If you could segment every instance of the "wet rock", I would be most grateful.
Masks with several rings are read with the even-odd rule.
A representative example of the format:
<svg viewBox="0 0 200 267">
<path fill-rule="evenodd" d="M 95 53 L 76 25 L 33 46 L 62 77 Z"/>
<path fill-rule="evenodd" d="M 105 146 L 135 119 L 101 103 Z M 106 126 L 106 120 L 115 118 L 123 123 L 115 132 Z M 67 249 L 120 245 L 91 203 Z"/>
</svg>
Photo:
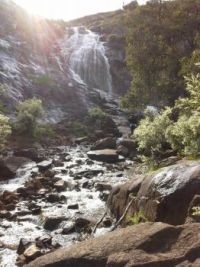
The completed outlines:
<svg viewBox="0 0 200 267">
<path fill-rule="evenodd" d="M 97 191 L 102 191 L 100 192 L 105 191 L 111 191 L 112 190 L 112 186 L 110 184 L 102 183 L 97 183 L 95 186 L 95 187 Z"/>
<path fill-rule="evenodd" d="M 108 137 L 97 141 L 91 148 L 91 150 L 95 150 L 110 149 L 115 149 L 116 147 L 116 138 L 110 137 Z"/>
<path fill-rule="evenodd" d="M 74 143 L 80 145 L 80 144 L 88 142 L 88 138 L 86 135 L 85 137 L 81 137 L 74 140 Z"/>
<path fill-rule="evenodd" d="M 30 203 L 28 206 L 28 208 L 32 213 L 33 215 L 37 215 L 41 213 L 41 207 L 34 203 Z"/>
<path fill-rule="evenodd" d="M 183 224 L 186 220 L 189 206 L 194 196 L 199 194 L 200 190 L 200 161 L 182 161 L 175 165 L 163 168 L 145 177 L 145 179 L 141 177 L 116 188 L 112 190 L 108 203 L 111 211 L 118 220 L 122 215 L 126 206 L 129 203 L 130 199 L 134 197 L 134 201 L 129 210 L 129 215 L 132 216 L 140 210 L 142 210 L 146 218 L 150 221 L 160 221 L 174 225 Z"/>
<path fill-rule="evenodd" d="M 64 162 L 63 162 L 60 160 L 53 160 L 53 165 L 56 167 L 63 167 L 64 166 Z"/>
<path fill-rule="evenodd" d="M 74 210 L 79 209 L 79 205 L 76 203 L 74 204 L 72 204 L 68 205 L 68 209 L 73 209 Z"/>
<path fill-rule="evenodd" d="M 0 198 L 5 204 L 16 204 L 19 200 L 19 195 L 17 193 L 8 191 L 6 189 L 6 192 L 5 190 Z"/>
<path fill-rule="evenodd" d="M 38 195 L 43 196 L 47 194 L 48 193 L 48 189 L 44 188 L 42 188 L 38 190 Z"/>
<path fill-rule="evenodd" d="M 144 181 L 142 184 L 137 196 L 138 200 L 138 206 L 144 210 L 145 215 L 149 220 L 154 221 L 160 221 L 165 222 L 171 224 L 181 224 L 185 222 L 187 215 L 189 205 L 192 200 L 194 196 L 200 192 L 200 162 L 198 161 L 196 162 L 181 162 L 175 165 L 161 169 L 154 174 L 150 175 L 144 179 Z"/>
<path fill-rule="evenodd" d="M 23 254 L 27 260 L 32 260 L 36 259 L 36 258 L 41 256 L 42 254 L 39 248 L 34 244 L 32 245 L 25 250 Z"/>
<path fill-rule="evenodd" d="M 110 149 L 105 149 L 103 150 L 99 150 L 89 151 L 87 154 L 89 158 L 93 160 L 100 161 L 108 163 L 117 163 L 119 161 L 119 157 L 116 150 Z"/>
<path fill-rule="evenodd" d="M 73 174 L 71 175 L 73 175 L 75 180 L 78 180 L 83 178 L 84 177 L 90 179 L 91 179 L 100 174 L 102 174 L 105 172 L 102 170 L 85 170 L 87 171 L 83 171 Z"/>
<path fill-rule="evenodd" d="M 51 203 L 55 203 L 60 201 L 60 196 L 58 194 L 54 193 L 50 194 L 47 196 L 47 201 Z"/>
<path fill-rule="evenodd" d="M 112 219 L 109 217 L 107 217 L 103 219 L 103 223 L 102 221 L 104 227 L 111 227 L 112 225 Z"/>
<path fill-rule="evenodd" d="M 18 169 L 29 162 L 30 162 L 30 160 L 26 158 L 18 157 L 7 157 L 9 158 L 1 159 L 0 162 L 0 180 L 3 180 L 10 179 L 14 178 Z"/>
<path fill-rule="evenodd" d="M 44 160 L 44 157 L 39 155 L 38 151 L 36 150 L 38 149 L 32 148 L 28 149 L 22 149 L 14 151 L 14 156 L 18 157 L 22 157 L 27 158 L 31 160 L 36 162 L 40 162 L 40 161 Z"/>
<path fill-rule="evenodd" d="M 52 242 L 52 237 L 49 235 L 46 235 L 42 236 L 36 239 L 36 246 L 41 249 L 44 248 L 51 248 Z"/>
<path fill-rule="evenodd" d="M 67 183 L 63 180 L 61 179 L 55 183 L 54 186 L 58 192 L 64 191 L 67 187 Z"/>
<path fill-rule="evenodd" d="M 39 162 L 37 165 L 40 172 L 44 172 L 48 170 L 50 167 L 51 169 L 52 164 L 52 160 L 44 160 L 46 161 Z"/>
<path fill-rule="evenodd" d="M 55 230 L 59 225 L 60 223 L 66 219 L 64 216 L 48 215 L 44 215 L 43 221 L 43 225 L 44 229 L 51 231 Z"/>
<path fill-rule="evenodd" d="M 190 222 L 200 222 L 200 195 L 195 195 L 190 203 L 188 210 L 188 217 L 186 221 L 187 223 Z"/>
<path fill-rule="evenodd" d="M 12 214 L 8 211 L 4 210 L 2 211 L 0 211 L 0 219 L 11 219 L 12 218 Z"/>
<path fill-rule="evenodd" d="M 102 201 L 107 202 L 107 201 L 109 197 L 109 191 L 106 192 L 105 190 L 103 193 L 102 191 L 99 195 L 99 197 Z"/>
<path fill-rule="evenodd" d="M 30 240 L 23 238 L 21 239 L 20 240 L 17 250 L 17 254 L 19 255 L 23 254 L 26 249 L 31 245 L 34 243 Z"/>
<path fill-rule="evenodd" d="M 136 155 L 137 153 L 137 146 L 135 142 L 131 139 L 119 139 L 118 142 L 117 146 L 117 150 L 119 154 L 125 157 L 132 157 Z"/>
<path fill-rule="evenodd" d="M 52 170 L 46 170 L 43 175 L 47 178 L 53 178 L 55 176 L 56 172 Z"/>
<path fill-rule="evenodd" d="M 140 177 L 136 177 L 132 180 L 122 185 L 121 185 L 114 187 L 110 193 L 107 204 L 110 210 L 112 215 L 118 220 L 122 215 L 124 211 L 130 200 L 130 197 L 133 196 L 137 196 L 139 190 L 144 179 L 144 177 L 138 176 Z M 133 208 L 131 207 L 129 208 L 130 216 L 135 213 L 135 207 L 133 204 Z"/>
<path fill-rule="evenodd" d="M 78 217 L 77 219 L 76 217 L 75 223 L 75 227 L 78 228 L 83 228 L 88 227 L 91 223 L 92 222 L 88 219 L 83 217 Z"/>
<path fill-rule="evenodd" d="M 74 222 L 69 222 L 67 223 L 66 223 L 62 230 L 61 234 L 66 235 L 70 234 L 74 232 L 75 232 L 76 228 L 75 230 L 76 226 Z"/>
<path fill-rule="evenodd" d="M 200 228 L 200 224 L 189 224 L 176 227 L 161 223 L 141 223 L 141 224 L 119 229 L 100 237 L 82 242 L 69 247 L 60 249 L 54 252 L 40 258 L 28 265 L 28 267 L 45 267 L 49 266 L 53 267 L 62 266 L 68 267 L 79 266 L 89 267 L 93 266 L 98 267 L 113 267 L 138 266 L 143 267 L 147 266 L 152 267 L 156 266 L 160 267 L 167 266 L 180 266 L 181 263 L 188 263 L 182 266 L 192 266 L 193 262 L 199 262 L 200 257 L 199 253 L 200 241 L 199 236 Z"/>
</svg>

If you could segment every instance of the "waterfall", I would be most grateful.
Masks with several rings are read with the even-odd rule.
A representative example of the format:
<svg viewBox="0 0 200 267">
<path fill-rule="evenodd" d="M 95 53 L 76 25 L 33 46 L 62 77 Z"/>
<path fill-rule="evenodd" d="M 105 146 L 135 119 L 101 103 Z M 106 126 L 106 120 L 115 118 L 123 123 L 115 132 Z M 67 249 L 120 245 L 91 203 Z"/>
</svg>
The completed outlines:
<svg viewBox="0 0 200 267">
<path fill-rule="evenodd" d="M 74 27 L 72 32 L 69 38 L 69 34 L 66 37 L 63 44 L 62 49 L 66 59 L 66 64 L 68 64 L 70 71 L 74 78 L 77 82 L 86 84 L 88 87 L 93 88 L 99 89 L 106 92 L 111 96 L 112 94 L 112 80 L 110 72 L 110 68 L 108 60 L 105 54 L 105 50 L 104 43 L 100 39 L 99 35 L 83 27 Z"/>
</svg>

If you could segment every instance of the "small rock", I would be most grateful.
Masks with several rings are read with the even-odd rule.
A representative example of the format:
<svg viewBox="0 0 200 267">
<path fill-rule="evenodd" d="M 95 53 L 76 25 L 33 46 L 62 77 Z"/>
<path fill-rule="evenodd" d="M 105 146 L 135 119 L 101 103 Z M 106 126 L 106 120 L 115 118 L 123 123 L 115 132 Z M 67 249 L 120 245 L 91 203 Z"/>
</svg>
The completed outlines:
<svg viewBox="0 0 200 267">
<path fill-rule="evenodd" d="M 40 172 L 44 172 L 48 170 L 50 167 L 51 169 L 52 164 L 52 160 L 46 160 L 44 161 L 43 161 L 37 164 L 38 168 Z"/>
<path fill-rule="evenodd" d="M 60 192 L 65 190 L 67 186 L 67 183 L 63 180 L 61 179 L 55 183 L 54 186 L 57 190 L 58 191 Z"/>
<path fill-rule="evenodd" d="M 112 186 L 110 184 L 102 183 L 97 183 L 95 186 L 96 190 L 101 191 L 101 192 L 104 191 L 111 191 L 112 190 Z"/>
<path fill-rule="evenodd" d="M 44 221 L 43 225 L 44 229 L 52 231 L 56 229 L 59 225 L 61 222 L 65 220 L 65 217 L 64 216 L 48 215 L 44 215 Z"/>
<path fill-rule="evenodd" d="M 68 205 L 68 209 L 79 209 L 79 205 L 76 203 L 74 204 L 72 204 Z"/>
<path fill-rule="evenodd" d="M 23 254 L 28 260 L 33 260 L 42 255 L 41 251 L 40 250 L 34 243 L 33 245 L 32 245 L 25 250 Z"/>
<path fill-rule="evenodd" d="M 75 223 L 73 222 L 68 222 L 64 227 L 62 230 L 61 234 L 66 235 L 70 234 L 74 232 L 75 232 Z"/>
</svg>

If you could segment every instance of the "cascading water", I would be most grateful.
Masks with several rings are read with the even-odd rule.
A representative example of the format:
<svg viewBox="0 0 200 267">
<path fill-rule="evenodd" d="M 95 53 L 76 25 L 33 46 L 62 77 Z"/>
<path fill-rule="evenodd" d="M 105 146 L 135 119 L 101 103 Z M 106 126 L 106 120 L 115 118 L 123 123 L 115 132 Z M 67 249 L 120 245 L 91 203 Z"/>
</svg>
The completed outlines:
<svg viewBox="0 0 200 267">
<path fill-rule="evenodd" d="M 65 57 L 67 63 L 74 78 L 77 82 L 86 84 L 88 87 L 93 88 L 99 89 L 105 92 L 110 96 L 112 95 L 112 80 L 110 72 L 110 68 L 108 60 L 105 54 L 105 50 L 104 43 L 100 39 L 99 35 L 88 30 L 83 27 L 75 27 L 70 37 L 67 35 L 64 42 L 62 46 L 62 52 Z"/>
</svg>

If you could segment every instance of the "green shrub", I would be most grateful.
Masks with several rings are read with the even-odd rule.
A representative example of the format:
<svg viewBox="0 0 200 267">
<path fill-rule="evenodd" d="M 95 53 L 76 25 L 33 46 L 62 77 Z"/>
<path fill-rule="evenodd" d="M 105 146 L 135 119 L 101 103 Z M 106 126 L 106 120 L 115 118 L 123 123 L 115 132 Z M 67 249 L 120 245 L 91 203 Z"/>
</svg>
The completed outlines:
<svg viewBox="0 0 200 267">
<path fill-rule="evenodd" d="M 37 126 L 34 130 L 33 136 L 38 140 L 43 140 L 45 138 L 54 138 L 56 134 L 52 126 L 53 125 L 48 124 L 40 125 L 42 124 L 38 125 Z"/>
<path fill-rule="evenodd" d="M 82 137 L 87 135 L 87 127 L 82 123 L 78 121 L 76 121 L 72 124 L 72 128 L 71 131 L 72 129 L 72 134 L 77 137 Z"/>
<path fill-rule="evenodd" d="M 173 149 L 178 151 L 178 153 L 184 155 L 188 156 L 197 157 L 200 155 L 200 112 L 196 111 L 191 116 L 185 115 L 180 116 L 177 122 L 176 122 L 172 125 L 170 125 L 166 131 L 166 136 L 167 140 L 171 145 Z"/>
<path fill-rule="evenodd" d="M 144 154 L 144 155 L 149 157 L 152 158 L 156 158 L 165 150 L 166 144 L 165 131 L 172 123 L 171 119 L 169 117 L 171 113 L 171 109 L 167 108 L 157 116 L 156 117 L 148 116 L 145 119 L 141 120 L 139 125 L 135 130 L 133 134 L 133 138 L 137 141 L 138 145 L 138 150 Z"/>
<path fill-rule="evenodd" d="M 34 85 L 39 86 L 48 86 L 50 87 L 55 86 L 55 82 L 50 76 L 46 75 L 40 75 L 40 76 L 32 78 L 32 81 Z"/>
<path fill-rule="evenodd" d="M 44 111 L 42 105 L 42 101 L 38 99 L 34 98 L 33 99 L 29 99 L 24 101 L 25 102 L 20 102 L 18 106 L 17 107 L 17 120 L 15 124 L 15 128 L 17 129 L 19 133 L 23 133 L 33 137 L 34 136 L 34 132 L 38 125 L 38 119 L 41 119 L 44 114 Z"/>
<path fill-rule="evenodd" d="M 90 109 L 88 113 L 88 117 L 93 120 L 102 120 L 106 118 L 107 116 L 107 114 L 98 107 L 97 107 Z"/>
<path fill-rule="evenodd" d="M 7 138 L 11 133 L 11 127 L 9 123 L 9 118 L 8 118 L 5 116 L 0 114 L 0 148 L 4 148 L 3 147 L 5 144 Z"/>
<path fill-rule="evenodd" d="M 126 220 L 129 225 L 136 225 L 142 222 L 146 222 L 148 221 L 144 214 L 144 213 L 141 209 L 138 213 L 137 211 L 133 216 L 127 218 Z"/>
</svg>

